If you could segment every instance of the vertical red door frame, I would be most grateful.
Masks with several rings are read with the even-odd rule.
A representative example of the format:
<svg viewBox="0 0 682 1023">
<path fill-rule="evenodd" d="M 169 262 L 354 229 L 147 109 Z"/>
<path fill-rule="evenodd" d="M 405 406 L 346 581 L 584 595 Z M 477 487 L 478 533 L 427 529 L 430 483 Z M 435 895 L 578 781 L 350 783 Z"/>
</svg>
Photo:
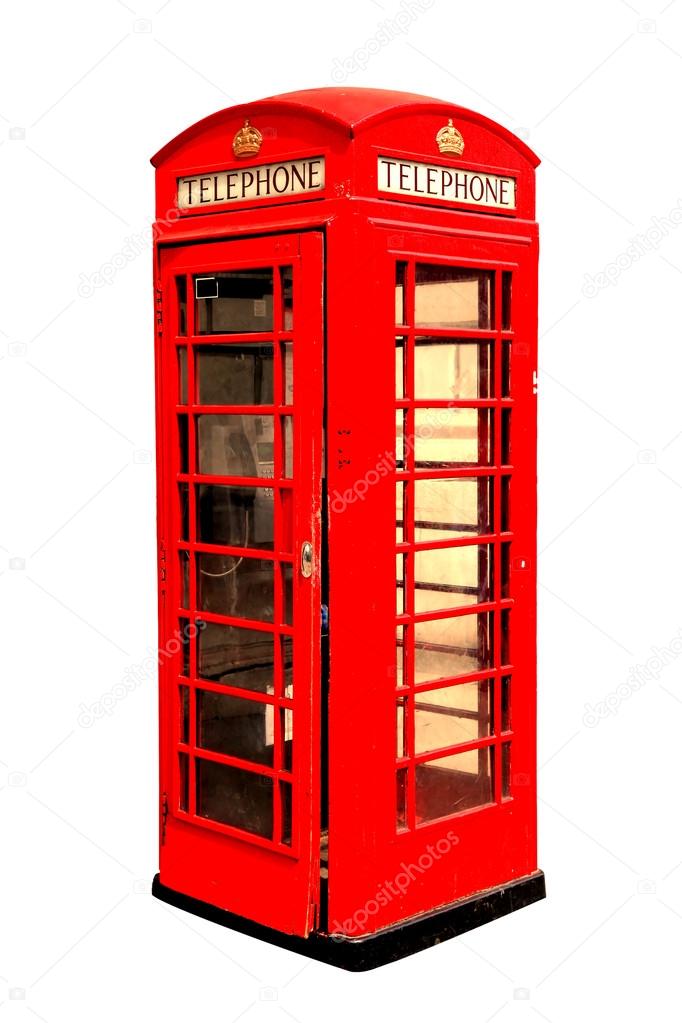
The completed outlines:
<svg viewBox="0 0 682 1023">
<path fill-rule="evenodd" d="M 160 657 L 161 882 L 175 890 L 290 934 L 306 936 L 316 923 L 319 903 L 320 731 L 320 591 L 323 374 L 323 233 L 313 232 L 158 248 L 156 255 L 157 334 L 156 349 L 160 651 L 168 650 L 178 620 L 179 571 L 174 549 L 177 533 L 177 448 L 175 400 L 177 389 L 175 274 L 211 273 L 236 267 L 294 266 L 294 514 L 293 533 L 294 637 L 294 779 L 298 797 L 294 807 L 292 850 L 274 849 L 248 835 L 239 838 L 229 828 L 184 818 L 173 803 L 176 737 L 175 694 L 181 654 Z M 299 570 L 301 546 L 307 541 L 313 542 L 314 567 L 311 579 L 303 578 Z M 192 299 L 188 294 L 188 334 L 191 338 L 194 324 Z M 262 335 L 251 335 L 249 340 L 262 341 Z"/>
<path fill-rule="evenodd" d="M 508 224 L 486 218 L 487 238 L 477 217 L 442 218 L 422 213 L 429 230 L 416 231 L 408 216 L 391 212 L 392 226 L 367 231 L 355 216 L 335 226 L 330 256 L 329 289 L 328 399 L 330 527 L 330 728 L 329 926 L 355 937 L 536 871 L 535 774 L 535 690 L 536 370 L 537 230 L 534 224 Z M 455 815 L 400 835 L 396 829 L 395 741 L 395 476 L 389 469 L 395 446 L 395 428 L 394 277 L 396 259 L 403 257 L 513 270 L 511 384 L 512 411 L 511 634 L 513 670 L 512 799 Z M 362 339 L 352 359 L 348 355 L 350 338 Z M 341 266 L 342 254 L 353 251 L 353 260 Z M 399 875 L 403 891 L 394 889 Z"/>
</svg>

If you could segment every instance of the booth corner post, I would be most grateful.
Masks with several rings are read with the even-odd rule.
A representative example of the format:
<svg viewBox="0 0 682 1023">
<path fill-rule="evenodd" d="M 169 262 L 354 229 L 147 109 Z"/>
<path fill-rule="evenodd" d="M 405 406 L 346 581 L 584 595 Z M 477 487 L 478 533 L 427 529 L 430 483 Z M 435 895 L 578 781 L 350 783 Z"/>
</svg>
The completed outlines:
<svg viewBox="0 0 682 1023">
<path fill-rule="evenodd" d="M 411 94 L 369 89 L 326 88 L 287 94 L 222 110 L 187 129 L 156 154 L 155 278 L 160 708 L 160 869 L 152 890 L 161 899 L 211 920 L 345 969 L 365 970 L 400 958 L 544 898 L 544 878 L 536 858 L 536 414 L 538 229 L 535 220 L 535 154 L 503 126 L 452 103 Z"/>
</svg>

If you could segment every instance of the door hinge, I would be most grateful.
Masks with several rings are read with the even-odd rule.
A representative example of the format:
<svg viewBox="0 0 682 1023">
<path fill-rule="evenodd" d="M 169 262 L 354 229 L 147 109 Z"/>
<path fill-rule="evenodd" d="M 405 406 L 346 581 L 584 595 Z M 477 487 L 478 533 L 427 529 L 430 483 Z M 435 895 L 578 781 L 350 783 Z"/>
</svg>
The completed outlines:
<svg viewBox="0 0 682 1023">
<path fill-rule="evenodd" d="M 160 844 L 165 845 L 166 829 L 166 825 L 168 814 L 168 800 L 167 795 L 164 791 L 161 796 L 161 833 Z"/>
<path fill-rule="evenodd" d="M 157 332 L 160 334 L 162 332 L 163 318 L 163 293 L 161 288 L 157 285 L 155 288 L 155 320 Z"/>
<path fill-rule="evenodd" d="M 167 565 L 166 549 L 165 542 L 161 541 L 159 543 L 158 563 L 159 577 L 159 586 L 162 592 L 165 590 L 165 586 L 167 575 L 166 563 Z"/>
</svg>

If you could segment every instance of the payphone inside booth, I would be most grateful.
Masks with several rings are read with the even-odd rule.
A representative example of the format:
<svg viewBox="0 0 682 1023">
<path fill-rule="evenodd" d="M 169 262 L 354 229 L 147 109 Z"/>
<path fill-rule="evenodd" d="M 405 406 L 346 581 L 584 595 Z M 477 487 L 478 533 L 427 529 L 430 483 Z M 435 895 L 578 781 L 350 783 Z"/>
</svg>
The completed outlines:
<svg viewBox="0 0 682 1023">
<path fill-rule="evenodd" d="M 152 889 L 159 898 L 225 925 L 348 969 L 361 970 L 400 958 L 544 897 L 544 879 L 536 860 L 535 731 L 535 481 L 538 238 L 534 202 L 535 155 L 507 130 L 475 112 L 415 94 L 331 88 L 289 94 L 224 110 L 189 128 L 153 157 L 157 178 L 155 255 L 160 671 L 160 869 Z"/>
</svg>

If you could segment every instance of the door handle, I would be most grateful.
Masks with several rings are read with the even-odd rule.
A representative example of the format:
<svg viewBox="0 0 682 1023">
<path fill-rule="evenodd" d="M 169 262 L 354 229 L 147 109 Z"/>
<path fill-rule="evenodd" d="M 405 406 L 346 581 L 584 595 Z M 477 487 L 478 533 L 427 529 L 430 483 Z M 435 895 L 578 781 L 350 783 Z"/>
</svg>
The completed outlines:
<svg viewBox="0 0 682 1023">
<path fill-rule="evenodd" d="M 301 573 L 304 578 L 310 578 L 313 570 L 313 546 L 311 542 L 307 541 L 302 544 L 301 553 L 301 560 L 300 565 Z"/>
</svg>

